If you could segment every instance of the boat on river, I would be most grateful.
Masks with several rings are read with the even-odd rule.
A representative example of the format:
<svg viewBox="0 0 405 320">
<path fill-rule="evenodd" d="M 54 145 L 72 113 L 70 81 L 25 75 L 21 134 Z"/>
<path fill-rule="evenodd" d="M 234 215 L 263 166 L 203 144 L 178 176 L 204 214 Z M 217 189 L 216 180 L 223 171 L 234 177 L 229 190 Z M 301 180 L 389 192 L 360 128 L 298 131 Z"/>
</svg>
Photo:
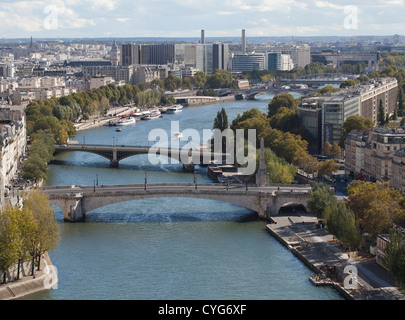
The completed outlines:
<svg viewBox="0 0 405 320">
<path fill-rule="evenodd" d="M 141 118 L 143 120 L 153 120 L 161 117 L 161 112 L 159 111 L 153 111 L 146 115 Z"/>
<path fill-rule="evenodd" d="M 179 113 L 183 111 L 183 106 L 181 105 L 173 105 L 173 106 L 167 109 L 166 112 L 166 113 L 171 114 Z"/>
<path fill-rule="evenodd" d="M 118 126 L 125 126 L 129 125 L 134 124 L 136 123 L 136 119 L 133 117 L 124 117 L 126 118 L 121 118 L 121 119 L 117 121 L 115 125 Z"/>
</svg>

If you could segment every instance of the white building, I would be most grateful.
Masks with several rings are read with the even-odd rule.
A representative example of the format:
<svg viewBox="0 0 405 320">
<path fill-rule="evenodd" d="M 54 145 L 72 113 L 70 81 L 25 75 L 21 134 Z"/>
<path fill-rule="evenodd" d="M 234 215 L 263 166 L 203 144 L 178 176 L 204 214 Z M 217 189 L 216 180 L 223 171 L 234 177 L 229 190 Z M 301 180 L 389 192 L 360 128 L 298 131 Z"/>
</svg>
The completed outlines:
<svg viewBox="0 0 405 320">
<path fill-rule="evenodd" d="M 97 89 L 103 86 L 113 83 L 115 83 L 115 81 L 112 77 L 100 76 L 94 76 L 96 77 L 91 77 L 90 82 L 90 89 Z"/>
<path fill-rule="evenodd" d="M 27 143 L 26 140 L 26 134 L 25 115 L 21 107 L 12 106 L 10 107 L 0 109 L 0 121 L 1 119 L 0 128 L 0 202 L 2 209 L 10 203 L 8 202 L 12 185 L 12 180 L 17 177 L 18 167 L 22 162 Z"/>
</svg>

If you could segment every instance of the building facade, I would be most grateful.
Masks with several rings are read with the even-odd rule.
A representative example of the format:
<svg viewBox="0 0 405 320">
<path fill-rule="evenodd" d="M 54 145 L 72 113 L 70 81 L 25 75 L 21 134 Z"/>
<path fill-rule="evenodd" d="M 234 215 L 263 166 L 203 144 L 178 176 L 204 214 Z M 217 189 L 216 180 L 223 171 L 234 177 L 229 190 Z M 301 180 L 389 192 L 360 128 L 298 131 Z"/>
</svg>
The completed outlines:
<svg viewBox="0 0 405 320">
<path fill-rule="evenodd" d="M 404 181 L 405 173 L 404 167 L 405 161 L 405 132 L 404 128 L 376 128 L 372 130 L 368 130 L 352 132 L 347 138 L 345 142 L 345 169 L 347 174 L 373 181 L 389 181 L 392 186 L 404 192 L 405 180 Z"/>
<path fill-rule="evenodd" d="M 0 108 L 0 200 L 2 208 L 10 204 L 9 201 L 10 194 L 9 193 L 12 188 L 12 182 L 17 176 L 19 170 L 19 166 L 22 162 L 25 152 L 27 143 L 26 138 L 26 133 L 25 114 L 22 108 L 10 106 L 11 107 Z"/>
<path fill-rule="evenodd" d="M 246 71 L 263 70 L 264 70 L 265 66 L 265 55 L 261 53 L 257 54 L 235 54 L 232 60 L 232 72 L 237 73 Z"/>
</svg>

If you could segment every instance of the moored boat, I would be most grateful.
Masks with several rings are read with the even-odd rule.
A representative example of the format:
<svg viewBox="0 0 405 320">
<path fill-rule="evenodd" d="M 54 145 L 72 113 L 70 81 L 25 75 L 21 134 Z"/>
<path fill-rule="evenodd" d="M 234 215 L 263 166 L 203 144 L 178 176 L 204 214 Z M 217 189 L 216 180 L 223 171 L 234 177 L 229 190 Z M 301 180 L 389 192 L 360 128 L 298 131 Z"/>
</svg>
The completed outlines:
<svg viewBox="0 0 405 320">
<path fill-rule="evenodd" d="M 156 119 L 161 117 L 161 115 L 160 111 L 153 111 L 155 112 L 151 112 L 147 115 L 142 118 L 142 120 L 151 120 Z"/>
<path fill-rule="evenodd" d="M 165 113 L 172 114 L 178 113 L 183 111 L 183 106 L 181 105 L 173 105 L 173 106 L 167 109 Z"/>
<path fill-rule="evenodd" d="M 117 121 L 115 125 L 118 126 L 124 126 L 134 124 L 136 123 L 136 121 L 134 117 L 128 117 L 126 118 L 121 118 L 121 119 Z"/>
</svg>

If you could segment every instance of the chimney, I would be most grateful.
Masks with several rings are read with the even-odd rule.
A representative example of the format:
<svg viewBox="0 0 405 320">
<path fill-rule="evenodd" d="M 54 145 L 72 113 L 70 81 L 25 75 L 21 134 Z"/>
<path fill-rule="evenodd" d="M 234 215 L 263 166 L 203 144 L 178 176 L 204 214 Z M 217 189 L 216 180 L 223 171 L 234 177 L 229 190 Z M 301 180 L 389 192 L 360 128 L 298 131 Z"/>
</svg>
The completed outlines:
<svg viewBox="0 0 405 320">
<path fill-rule="evenodd" d="M 242 29 L 242 54 L 246 54 L 246 42 L 245 33 L 245 29 Z"/>
</svg>

